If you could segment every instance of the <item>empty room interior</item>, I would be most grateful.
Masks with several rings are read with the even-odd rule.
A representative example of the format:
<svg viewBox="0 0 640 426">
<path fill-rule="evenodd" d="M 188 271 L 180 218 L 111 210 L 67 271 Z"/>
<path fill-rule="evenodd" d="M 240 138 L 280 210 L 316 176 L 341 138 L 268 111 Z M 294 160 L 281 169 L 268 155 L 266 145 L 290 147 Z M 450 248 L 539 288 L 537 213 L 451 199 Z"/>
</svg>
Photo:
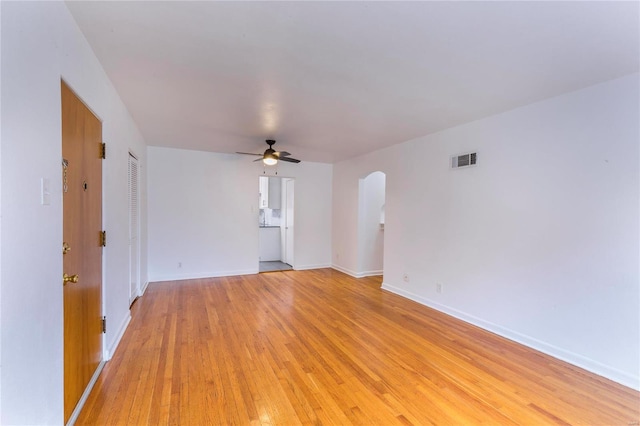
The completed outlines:
<svg viewBox="0 0 640 426">
<path fill-rule="evenodd" d="M 640 2 L 507 2 L 426 2 L 1 1 L 0 6 L 0 425 L 270 424 L 407 425 L 540 424 L 640 425 Z"/>
</svg>

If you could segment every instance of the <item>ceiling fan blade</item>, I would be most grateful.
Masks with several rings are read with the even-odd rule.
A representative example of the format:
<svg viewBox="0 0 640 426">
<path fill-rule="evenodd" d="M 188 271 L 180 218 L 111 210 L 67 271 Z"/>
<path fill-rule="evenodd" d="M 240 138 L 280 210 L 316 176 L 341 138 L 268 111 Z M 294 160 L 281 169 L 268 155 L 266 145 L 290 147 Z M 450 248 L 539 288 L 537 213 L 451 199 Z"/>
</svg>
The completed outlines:
<svg viewBox="0 0 640 426">
<path fill-rule="evenodd" d="M 252 161 L 255 162 L 263 161 L 263 158 L 259 158 L 255 160 Z"/>
<path fill-rule="evenodd" d="M 263 156 L 263 154 L 248 153 L 244 152 L 236 152 L 236 154 L 248 155 L 259 156 Z"/>
<path fill-rule="evenodd" d="M 274 154 L 279 157 L 282 157 L 288 156 L 292 155 L 288 152 L 284 151 L 280 152 L 275 152 Z"/>
<path fill-rule="evenodd" d="M 297 159 L 288 157 L 280 157 L 279 160 L 282 161 L 296 163 L 300 163 L 301 161 Z"/>
</svg>

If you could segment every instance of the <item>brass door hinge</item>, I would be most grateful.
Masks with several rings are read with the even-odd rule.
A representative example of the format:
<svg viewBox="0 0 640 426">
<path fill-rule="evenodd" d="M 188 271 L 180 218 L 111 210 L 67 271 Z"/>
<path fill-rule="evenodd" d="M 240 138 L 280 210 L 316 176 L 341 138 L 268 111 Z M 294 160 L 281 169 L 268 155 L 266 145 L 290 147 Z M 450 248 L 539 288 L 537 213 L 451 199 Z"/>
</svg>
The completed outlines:
<svg viewBox="0 0 640 426">
<path fill-rule="evenodd" d="M 106 143 L 101 143 L 100 146 L 100 158 L 102 159 L 106 159 Z"/>
<path fill-rule="evenodd" d="M 100 231 L 99 240 L 99 245 L 102 247 L 106 247 L 106 231 Z"/>
<path fill-rule="evenodd" d="M 106 316 L 103 316 L 101 320 L 102 328 L 102 333 L 106 333 Z"/>
</svg>

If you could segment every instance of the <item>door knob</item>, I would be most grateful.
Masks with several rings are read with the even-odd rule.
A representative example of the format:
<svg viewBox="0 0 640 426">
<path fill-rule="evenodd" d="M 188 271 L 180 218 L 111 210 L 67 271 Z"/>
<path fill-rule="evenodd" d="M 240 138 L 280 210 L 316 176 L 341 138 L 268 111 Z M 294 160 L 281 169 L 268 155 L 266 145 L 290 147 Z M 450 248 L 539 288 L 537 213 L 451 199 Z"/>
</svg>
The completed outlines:
<svg viewBox="0 0 640 426">
<path fill-rule="evenodd" d="M 63 285 L 66 285 L 66 283 L 77 283 L 79 278 L 77 274 L 73 275 L 69 275 L 65 273 L 63 273 Z"/>
</svg>

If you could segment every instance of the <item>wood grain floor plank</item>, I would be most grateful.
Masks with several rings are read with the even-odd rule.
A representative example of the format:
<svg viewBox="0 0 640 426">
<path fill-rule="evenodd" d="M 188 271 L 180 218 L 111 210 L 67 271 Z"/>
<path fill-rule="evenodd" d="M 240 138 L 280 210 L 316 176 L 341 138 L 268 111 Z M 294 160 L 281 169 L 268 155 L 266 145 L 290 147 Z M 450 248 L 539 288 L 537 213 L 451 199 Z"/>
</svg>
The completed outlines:
<svg viewBox="0 0 640 426">
<path fill-rule="evenodd" d="M 325 425 L 467 425 L 471 424 L 530 425 L 555 424 L 630 425 L 640 421 L 640 393 L 426 307 L 380 289 L 380 278 L 354 279 L 331 269 L 323 269 L 150 284 L 146 294 L 133 305 L 131 322 L 113 359 L 106 365 L 76 424 L 81 425 L 236 425 Z"/>
</svg>

